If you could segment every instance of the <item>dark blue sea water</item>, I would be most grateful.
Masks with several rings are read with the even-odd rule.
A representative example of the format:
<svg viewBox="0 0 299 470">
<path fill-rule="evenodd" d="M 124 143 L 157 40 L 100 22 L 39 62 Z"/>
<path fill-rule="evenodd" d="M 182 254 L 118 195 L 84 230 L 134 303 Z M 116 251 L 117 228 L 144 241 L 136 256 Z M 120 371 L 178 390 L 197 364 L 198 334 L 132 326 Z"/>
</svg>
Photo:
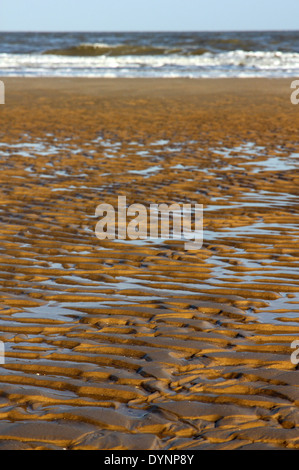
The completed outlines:
<svg viewBox="0 0 299 470">
<path fill-rule="evenodd" d="M 286 32 L 206 32 L 104 33 L 0 33 L 0 76 L 74 76 L 107 77 L 256 77 L 292 77 L 299 76 L 299 31 Z"/>
</svg>

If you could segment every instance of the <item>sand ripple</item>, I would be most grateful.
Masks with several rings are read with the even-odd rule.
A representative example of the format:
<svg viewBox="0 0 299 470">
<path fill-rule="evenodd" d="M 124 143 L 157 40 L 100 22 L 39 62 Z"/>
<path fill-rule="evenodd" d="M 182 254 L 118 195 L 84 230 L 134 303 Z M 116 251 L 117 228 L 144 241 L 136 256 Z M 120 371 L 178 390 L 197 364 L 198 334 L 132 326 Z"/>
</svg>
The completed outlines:
<svg viewBox="0 0 299 470">
<path fill-rule="evenodd" d="M 298 448 L 299 397 L 297 368 L 290 360 L 292 340 L 299 339 L 298 156 L 299 149 L 290 150 L 267 142 L 262 146 L 249 141 L 243 144 L 206 142 L 182 138 L 123 140 L 118 136 L 106 138 L 100 133 L 89 140 L 84 133 L 75 142 L 51 133 L 24 137 L 24 143 L 12 136 L 0 145 L 1 171 L 0 324 L 0 338 L 5 344 L 6 364 L 0 368 L 0 449 L 205 449 Z M 95 236 L 95 207 L 103 201 L 115 204 L 117 195 L 126 195 L 129 202 L 196 202 L 204 204 L 204 247 L 198 252 L 185 252 L 183 242 L 99 241 Z"/>
</svg>

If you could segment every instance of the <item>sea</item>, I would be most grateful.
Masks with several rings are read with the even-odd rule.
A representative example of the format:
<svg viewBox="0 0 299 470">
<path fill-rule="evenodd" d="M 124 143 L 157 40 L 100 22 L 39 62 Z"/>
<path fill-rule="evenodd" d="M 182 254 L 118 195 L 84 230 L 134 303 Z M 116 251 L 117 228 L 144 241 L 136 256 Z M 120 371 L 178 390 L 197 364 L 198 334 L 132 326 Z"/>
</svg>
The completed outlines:
<svg viewBox="0 0 299 470">
<path fill-rule="evenodd" d="M 299 76 L 299 31 L 254 31 L 250 32 L 0 32 L 0 76 L 47 77 L 129 77 L 171 77 L 204 78 L 239 77 L 269 77 L 275 78 Z"/>
</svg>

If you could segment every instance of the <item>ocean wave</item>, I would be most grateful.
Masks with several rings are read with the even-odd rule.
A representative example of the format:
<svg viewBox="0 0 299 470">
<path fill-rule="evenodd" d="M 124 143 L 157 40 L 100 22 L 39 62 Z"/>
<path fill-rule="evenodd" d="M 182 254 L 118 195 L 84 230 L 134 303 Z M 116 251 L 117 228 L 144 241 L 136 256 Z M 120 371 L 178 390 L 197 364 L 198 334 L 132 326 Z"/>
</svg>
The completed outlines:
<svg viewBox="0 0 299 470">
<path fill-rule="evenodd" d="M 192 77 L 196 78 L 205 77 L 230 77 L 247 76 L 286 77 L 299 75 L 299 53 L 237 50 L 235 51 L 216 53 L 206 52 L 200 55 L 183 55 L 178 53 L 168 54 L 137 55 L 132 54 L 114 55 L 98 54 L 81 56 L 75 55 L 35 54 L 0 54 L 0 75 L 5 76 L 12 75 L 33 76 L 89 76 L 102 77 L 106 76 L 133 77 Z M 105 48 L 106 44 L 97 44 L 98 49 Z"/>
<path fill-rule="evenodd" d="M 97 43 L 95 44 L 79 44 L 81 45 L 66 48 L 56 49 L 52 49 L 44 51 L 43 54 L 51 55 L 68 56 L 90 57 L 103 55 L 108 56 L 121 56 L 132 55 L 136 56 L 151 55 L 160 55 L 164 54 L 169 53 L 168 49 L 161 47 L 133 45 L 115 45 L 101 44 Z M 181 52 L 177 50 L 176 52 Z"/>
<path fill-rule="evenodd" d="M 66 48 L 54 49 L 50 49 L 43 52 L 43 54 L 48 55 L 71 56 L 89 57 L 96 56 L 141 56 L 164 55 L 172 55 L 176 54 L 183 55 L 200 55 L 208 52 L 208 49 L 196 47 L 194 49 L 188 50 L 184 48 L 177 47 L 169 48 L 169 47 L 142 45 L 136 45 L 124 44 L 110 45 L 103 43 L 84 43 L 79 45 Z"/>
</svg>

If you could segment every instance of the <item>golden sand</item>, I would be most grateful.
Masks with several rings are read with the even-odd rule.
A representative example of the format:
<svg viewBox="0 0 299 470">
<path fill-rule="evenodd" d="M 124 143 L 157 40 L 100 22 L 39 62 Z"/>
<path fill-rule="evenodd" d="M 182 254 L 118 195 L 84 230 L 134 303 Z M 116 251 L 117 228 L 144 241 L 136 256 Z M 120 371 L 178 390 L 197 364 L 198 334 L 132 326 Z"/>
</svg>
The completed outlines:
<svg viewBox="0 0 299 470">
<path fill-rule="evenodd" d="M 299 449 L 299 372 L 290 359 L 292 340 L 299 340 L 298 153 L 299 108 L 290 103 L 290 80 L 253 79 L 223 80 L 81 79 L 10 79 L 6 79 L 6 106 L 1 106 L 0 153 L 1 160 L 0 237 L 0 340 L 5 344 L 5 364 L 0 366 L 0 449 L 264 449 Z M 99 241 L 95 235 L 95 207 L 104 201 L 115 205 L 118 195 L 126 195 L 128 203 L 190 202 L 204 204 L 204 245 L 200 251 L 186 251 L 181 240 L 160 243 L 125 241 Z"/>
</svg>

